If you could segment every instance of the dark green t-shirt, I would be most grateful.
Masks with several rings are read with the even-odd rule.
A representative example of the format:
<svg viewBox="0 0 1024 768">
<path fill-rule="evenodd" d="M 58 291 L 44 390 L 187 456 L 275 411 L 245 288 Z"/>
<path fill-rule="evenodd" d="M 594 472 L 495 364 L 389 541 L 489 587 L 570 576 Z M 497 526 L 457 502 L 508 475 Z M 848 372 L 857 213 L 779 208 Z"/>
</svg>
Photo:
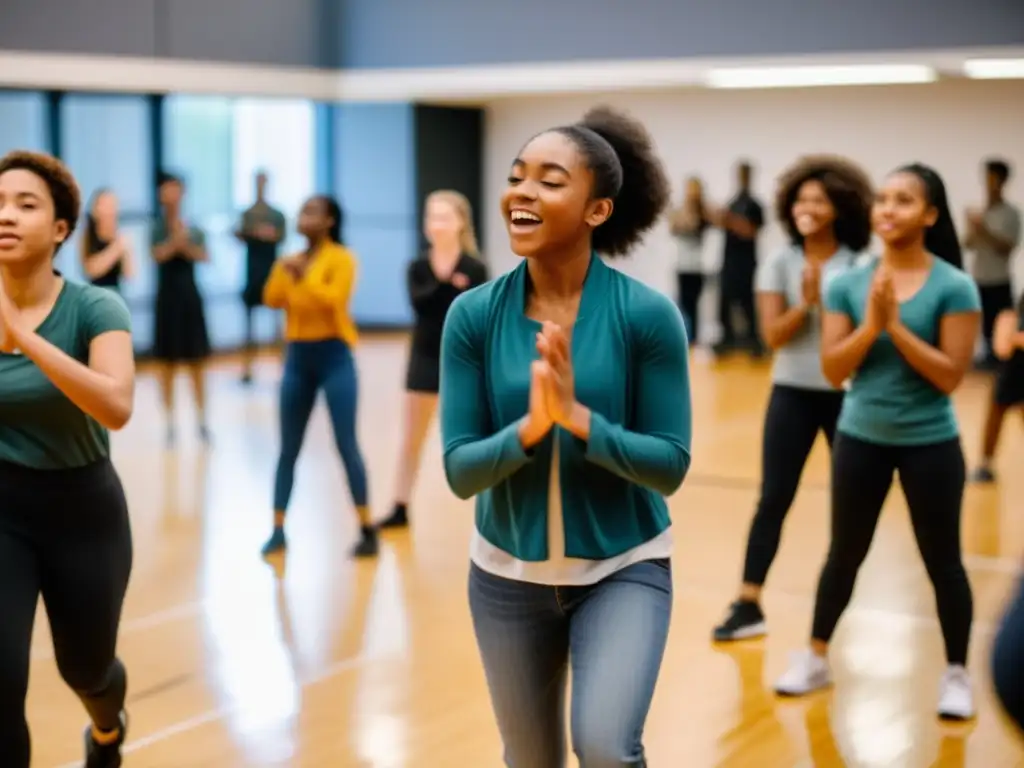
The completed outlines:
<svg viewBox="0 0 1024 768">
<path fill-rule="evenodd" d="M 36 469 L 51 470 L 84 466 L 109 456 L 109 432 L 68 399 L 31 360 L 19 354 L 0 353 L 0 460 Z M 130 314 L 124 302 L 118 294 L 105 288 L 66 281 L 52 310 L 36 331 L 39 335 L 80 362 L 88 363 L 90 342 L 99 335 L 112 331 L 131 331 Z"/>
</svg>

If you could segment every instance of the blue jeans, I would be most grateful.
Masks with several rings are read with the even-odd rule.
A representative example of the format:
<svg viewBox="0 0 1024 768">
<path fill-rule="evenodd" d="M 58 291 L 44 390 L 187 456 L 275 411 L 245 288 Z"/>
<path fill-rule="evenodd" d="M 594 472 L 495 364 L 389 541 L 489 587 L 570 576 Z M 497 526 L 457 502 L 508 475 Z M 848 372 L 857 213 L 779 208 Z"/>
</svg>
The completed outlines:
<svg viewBox="0 0 1024 768">
<path fill-rule="evenodd" d="M 1020 728 L 1024 730 L 1024 578 L 1018 584 L 1016 593 L 1005 614 L 994 644 L 992 662 L 992 676 L 997 695 L 1006 712 Z"/>
<path fill-rule="evenodd" d="M 591 586 L 554 587 L 503 579 L 472 565 L 469 580 L 470 609 L 497 722 L 504 746 L 504 759 L 508 768 L 563 768 L 566 764 L 564 717 L 567 672 L 571 666 L 573 684 L 571 719 L 572 744 L 581 768 L 646 768 L 642 735 L 666 645 L 672 606 L 672 581 L 669 560 L 636 563 Z"/>
<path fill-rule="evenodd" d="M 356 506 L 366 506 L 368 493 L 366 471 L 357 438 L 357 375 L 353 356 L 348 346 L 339 339 L 288 343 L 280 392 L 280 433 L 281 445 L 274 486 L 274 510 L 286 511 L 294 483 L 294 471 L 318 391 L 323 389 L 338 450 L 345 469 L 353 501 Z"/>
</svg>

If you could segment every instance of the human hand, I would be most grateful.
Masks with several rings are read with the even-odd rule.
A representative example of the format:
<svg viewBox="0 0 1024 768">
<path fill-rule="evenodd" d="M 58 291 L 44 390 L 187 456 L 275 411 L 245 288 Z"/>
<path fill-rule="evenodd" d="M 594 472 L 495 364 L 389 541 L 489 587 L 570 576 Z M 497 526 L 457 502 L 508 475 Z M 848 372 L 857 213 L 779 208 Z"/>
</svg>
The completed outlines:
<svg viewBox="0 0 1024 768">
<path fill-rule="evenodd" d="M 18 345 L 16 336 L 20 321 L 20 314 L 8 295 L 2 281 L 0 281 L 0 352 L 8 354 L 14 353 Z"/>
<path fill-rule="evenodd" d="M 175 220 L 171 226 L 171 242 L 178 248 L 182 249 L 188 247 L 191 243 L 190 233 L 189 228 L 185 222 L 181 220 Z"/>
<path fill-rule="evenodd" d="M 549 374 L 547 383 L 548 407 L 550 414 L 555 423 L 567 426 L 573 413 L 575 402 L 574 377 L 569 339 L 560 326 L 550 322 L 545 322 L 537 338 L 537 347 L 542 359 L 548 366 Z"/>
<path fill-rule="evenodd" d="M 803 301 L 809 306 L 814 306 L 819 305 L 821 300 L 820 291 L 820 279 L 821 275 L 819 266 L 815 264 L 807 264 L 803 268 L 801 289 Z"/>
<path fill-rule="evenodd" d="M 256 227 L 255 232 L 256 237 L 265 241 L 272 241 L 276 240 L 278 233 L 277 228 L 271 223 L 261 223 Z"/>
<path fill-rule="evenodd" d="M 875 271 L 869 291 L 866 306 L 864 322 L 870 328 L 876 332 L 880 332 L 888 327 L 892 319 L 890 315 L 895 301 L 890 270 L 884 266 L 879 266 Z"/>
<path fill-rule="evenodd" d="M 465 290 L 469 285 L 469 278 L 464 273 L 458 272 L 454 272 L 450 278 L 450 282 L 457 290 Z"/>
<path fill-rule="evenodd" d="M 295 280 L 300 280 L 304 274 L 308 263 L 304 255 L 300 254 L 293 254 L 282 258 L 281 263 L 286 272 Z"/>
<path fill-rule="evenodd" d="M 520 441 L 524 448 L 528 449 L 540 442 L 553 426 L 553 421 L 549 412 L 547 392 L 549 385 L 550 371 L 546 362 L 542 360 L 535 360 L 531 365 L 531 372 L 528 413 L 520 423 L 519 432 Z"/>
</svg>

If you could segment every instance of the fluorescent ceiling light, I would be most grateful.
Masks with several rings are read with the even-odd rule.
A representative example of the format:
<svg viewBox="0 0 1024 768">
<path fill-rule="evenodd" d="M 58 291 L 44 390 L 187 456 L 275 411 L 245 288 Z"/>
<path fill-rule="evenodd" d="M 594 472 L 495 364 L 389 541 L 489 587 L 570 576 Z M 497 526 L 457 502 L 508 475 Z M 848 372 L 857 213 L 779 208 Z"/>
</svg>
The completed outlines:
<svg viewBox="0 0 1024 768">
<path fill-rule="evenodd" d="M 967 77 L 975 79 L 1024 79 L 1024 59 L 976 59 L 965 61 L 963 68 L 964 72 Z"/>
<path fill-rule="evenodd" d="M 843 66 L 801 66 L 711 69 L 707 75 L 707 86 L 714 88 L 772 88 L 920 83 L 934 82 L 938 77 L 934 69 L 921 65 L 847 65 Z"/>
</svg>

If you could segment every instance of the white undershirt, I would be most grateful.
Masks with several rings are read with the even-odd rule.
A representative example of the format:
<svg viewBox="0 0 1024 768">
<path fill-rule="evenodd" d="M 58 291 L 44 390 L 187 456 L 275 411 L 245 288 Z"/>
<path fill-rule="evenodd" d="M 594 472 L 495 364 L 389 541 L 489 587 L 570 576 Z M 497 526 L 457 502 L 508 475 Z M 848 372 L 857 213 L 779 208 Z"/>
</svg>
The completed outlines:
<svg viewBox="0 0 1024 768">
<path fill-rule="evenodd" d="M 489 542 L 475 529 L 471 540 L 470 555 L 472 562 L 481 569 L 493 575 L 512 580 L 555 586 L 595 584 L 616 572 L 641 561 L 671 557 L 673 545 L 672 528 L 668 527 L 656 537 L 614 557 L 600 560 L 566 557 L 560 470 L 559 440 L 555 438 L 549 480 L 548 524 L 548 545 L 549 559 L 544 561 L 522 561 Z"/>
</svg>

